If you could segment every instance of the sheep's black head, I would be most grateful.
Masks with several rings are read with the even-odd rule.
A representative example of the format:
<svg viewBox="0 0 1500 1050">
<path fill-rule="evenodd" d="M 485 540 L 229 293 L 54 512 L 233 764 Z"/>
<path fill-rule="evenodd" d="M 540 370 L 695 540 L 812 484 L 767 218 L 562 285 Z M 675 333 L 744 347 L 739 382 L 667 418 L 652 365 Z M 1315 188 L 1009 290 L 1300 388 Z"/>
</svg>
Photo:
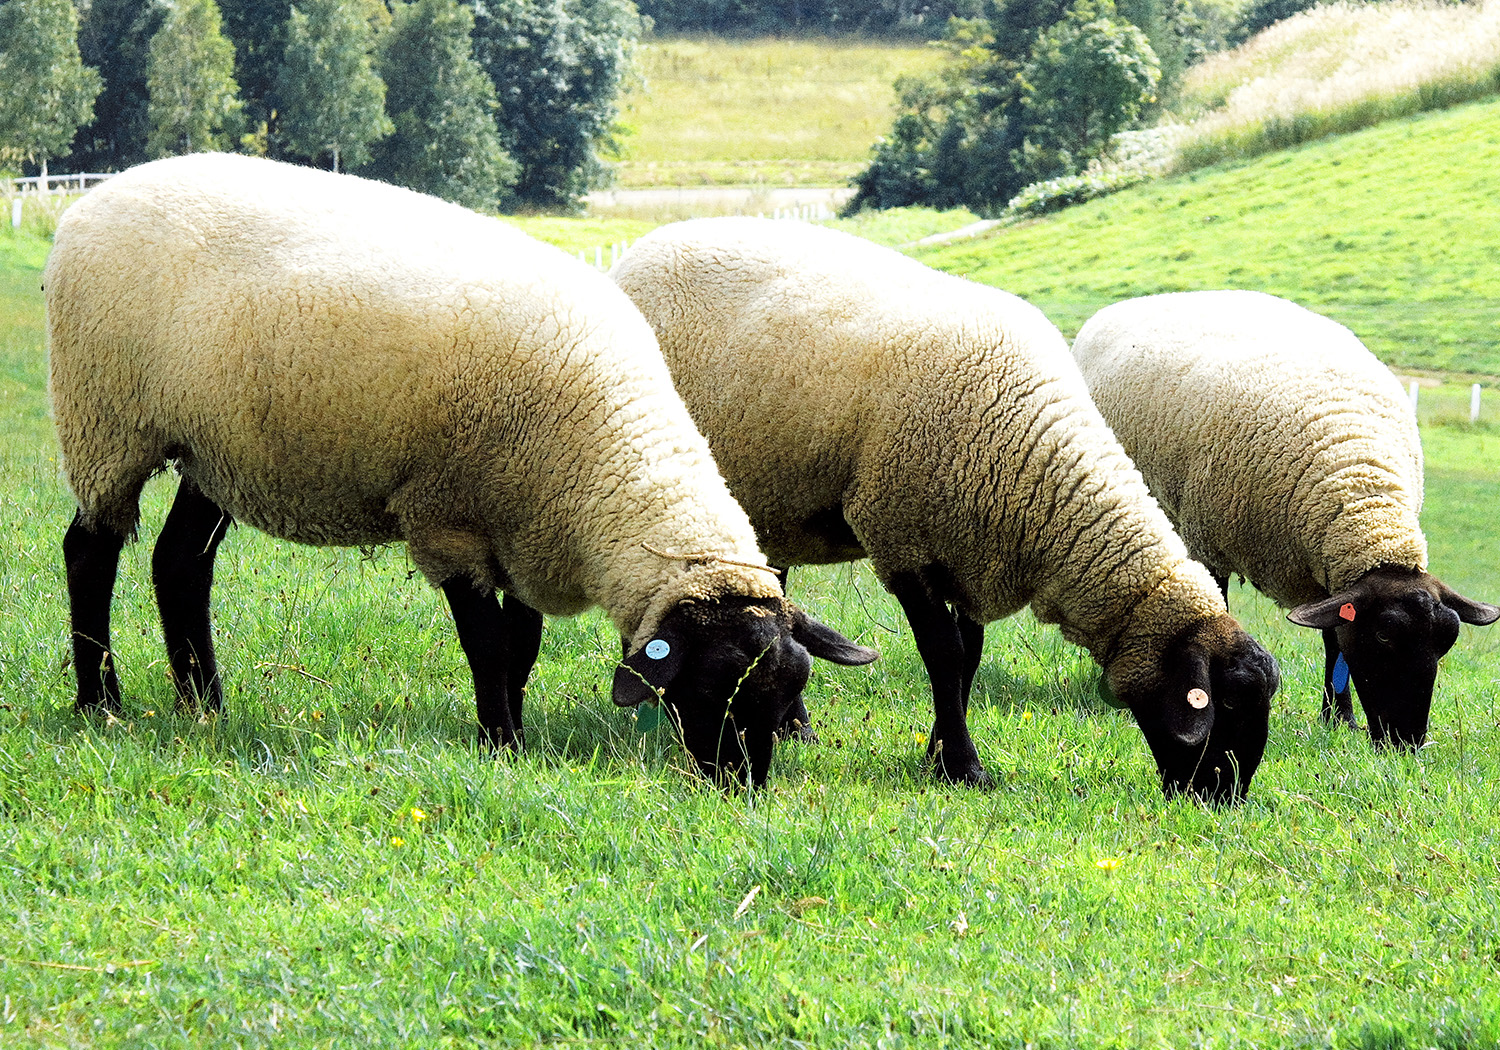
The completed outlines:
<svg viewBox="0 0 1500 1050">
<path fill-rule="evenodd" d="M 877 658 L 877 651 L 853 643 L 782 599 L 727 598 L 714 602 L 685 601 L 670 610 L 649 642 L 623 660 L 614 677 L 613 700 L 622 707 L 660 699 L 681 728 L 684 745 L 707 776 L 716 779 L 725 777 L 763 784 L 769 768 L 774 734 L 807 682 L 813 655 L 843 665 L 867 664 Z"/>
<path fill-rule="evenodd" d="M 1486 626 L 1500 617 L 1500 608 L 1459 595 L 1440 580 L 1421 570 L 1386 566 L 1370 571 L 1341 593 L 1294 608 L 1287 617 L 1294 624 L 1334 632 L 1367 719 L 1370 736 L 1377 746 L 1419 747 L 1425 741 L 1438 662 L 1458 638 L 1460 622 Z"/>
<path fill-rule="evenodd" d="M 1154 685 L 1136 692 L 1120 689 L 1118 698 L 1132 709 L 1155 758 L 1168 798 L 1184 792 L 1211 803 L 1242 801 L 1263 754 L 1267 736 L 1270 702 L 1281 681 L 1274 658 L 1226 614 L 1192 627 L 1166 646 Z"/>
</svg>

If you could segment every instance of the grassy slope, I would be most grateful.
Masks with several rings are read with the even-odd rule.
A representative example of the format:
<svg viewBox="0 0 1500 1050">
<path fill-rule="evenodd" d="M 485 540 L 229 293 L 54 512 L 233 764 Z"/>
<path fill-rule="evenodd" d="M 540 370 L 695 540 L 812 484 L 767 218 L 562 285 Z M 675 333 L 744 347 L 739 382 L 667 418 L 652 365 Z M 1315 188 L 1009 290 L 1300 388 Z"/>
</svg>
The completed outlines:
<svg viewBox="0 0 1500 1050">
<path fill-rule="evenodd" d="M 923 252 L 919 257 L 932 265 L 1007 288 L 1037 303 L 1069 334 L 1097 309 L 1119 299 L 1165 291 L 1225 287 L 1256 289 L 1286 296 L 1348 324 L 1381 358 L 1399 369 L 1500 376 L 1500 269 L 1495 265 L 1500 223 L 1500 100 L 1392 123 L 1246 163 L 1230 164 L 1134 189 L 979 241 Z"/>
<path fill-rule="evenodd" d="M 1417 757 L 1376 756 L 1358 736 L 1317 723 L 1318 642 L 1243 588 L 1231 600 L 1248 627 L 1280 656 L 1285 682 L 1250 804 L 1226 813 L 1161 801 L 1138 730 L 1094 700 L 1090 662 L 1024 614 L 990 628 L 971 724 L 999 790 L 961 793 L 930 785 L 916 762 L 930 718 L 923 672 L 895 605 L 860 566 L 797 573 L 793 592 L 816 613 L 884 650 L 869 670 L 817 669 L 810 697 L 825 744 L 779 749 L 772 787 L 753 798 L 715 792 L 684 771 L 680 752 L 662 737 L 637 738 L 603 695 L 616 642 L 598 616 L 550 622 L 528 707 L 529 753 L 494 763 L 473 754 L 467 676 L 444 610 L 395 549 L 375 555 L 296 548 L 237 529 L 221 554 L 216 604 L 229 712 L 208 724 L 173 714 L 149 592 L 149 549 L 170 489 L 164 478 L 149 487 L 142 540 L 123 561 L 115 635 L 129 701 L 121 722 L 102 726 L 73 716 L 58 541 L 71 509 L 46 429 L 36 287 L 42 242 L 0 239 L 0 618 L 10 627 L 0 657 L 0 960 L 0 1045 L 471 1045 L 474 1040 L 642 1045 L 889 1045 L 1482 1047 L 1500 1043 L 1499 633 L 1469 629 L 1443 666 L 1430 746 Z M 1496 597 L 1494 431 L 1450 426 L 1426 429 L 1433 568 L 1473 594 Z M 944 264 L 1053 282 L 1043 303 L 1074 325 L 1114 292 L 1102 264 L 1082 262 L 1143 203 L 1115 199 L 1114 223 L 1084 214 L 1092 239 L 1058 240 L 1060 220 L 940 254 Z M 1192 222 L 1199 207 L 1230 214 L 1218 200 L 1166 198 L 1180 251 L 1215 252 L 1227 221 Z M 1258 179 L 1259 166 L 1149 191 L 1187 195 L 1217 180 Z M 1266 185 L 1260 243 L 1288 216 Z M 1417 298 L 1418 284 L 1401 285 L 1402 269 L 1388 279 L 1391 302 Z M 1059 273 L 1094 273 L 1077 284 L 1027 269 L 1032 257 Z M 1305 182 L 1304 150 L 1281 170 Z"/>
<path fill-rule="evenodd" d="M 662 39 L 646 42 L 639 51 L 640 82 L 624 96 L 622 122 L 628 132 L 621 138 L 621 185 L 790 184 L 838 185 L 864 165 L 872 141 L 888 131 L 895 109 L 894 81 L 898 76 L 933 69 L 942 59 L 938 50 L 916 46 L 854 41 Z"/>
</svg>

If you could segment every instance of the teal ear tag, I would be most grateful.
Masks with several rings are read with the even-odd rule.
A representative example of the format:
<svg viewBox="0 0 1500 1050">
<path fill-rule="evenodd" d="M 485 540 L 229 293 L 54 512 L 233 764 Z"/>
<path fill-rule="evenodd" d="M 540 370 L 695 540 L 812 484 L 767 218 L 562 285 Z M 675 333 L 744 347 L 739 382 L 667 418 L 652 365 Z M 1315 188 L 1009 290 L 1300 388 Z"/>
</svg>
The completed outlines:
<svg viewBox="0 0 1500 1050">
<path fill-rule="evenodd" d="M 1101 672 L 1096 685 L 1096 692 L 1103 703 L 1112 708 L 1118 710 L 1123 709 L 1127 706 L 1116 697 L 1108 683 L 1106 675 Z"/>
<path fill-rule="evenodd" d="M 645 734 L 657 730 L 665 720 L 661 704 L 643 703 L 637 706 L 635 726 L 638 733 Z"/>
</svg>

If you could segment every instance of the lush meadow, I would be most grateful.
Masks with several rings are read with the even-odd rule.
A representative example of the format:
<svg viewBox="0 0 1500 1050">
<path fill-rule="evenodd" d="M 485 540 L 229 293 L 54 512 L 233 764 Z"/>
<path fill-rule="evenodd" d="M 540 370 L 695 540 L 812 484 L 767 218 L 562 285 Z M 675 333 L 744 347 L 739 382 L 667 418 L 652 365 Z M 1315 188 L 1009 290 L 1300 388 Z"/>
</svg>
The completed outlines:
<svg viewBox="0 0 1500 1050">
<path fill-rule="evenodd" d="M 728 185 L 839 185 L 866 163 L 871 143 L 888 131 L 895 109 L 897 76 L 929 71 L 942 61 L 941 51 L 919 45 L 852 40 L 704 40 L 676 38 L 646 41 L 638 50 L 638 78 L 623 100 L 619 177 L 621 186 Z"/>
<path fill-rule="evenodd" d="M 141 543 L 126 549 L 116 601 L 115 643 L 128 702 L 119 720 L 75 716 L 59 543 L 72 510 L 46 419 L 38 279 L 46 241 L 0 230 L 0 529 L 0 922 L 0 1046 L 373 1045 L 892 1046 L 1469 1048 L 1500 1046 L 1500 631 L 1467 628 L 1441 671 L 1429 745 L 1416 755 L 1375 755 L 1364 737 L 1318 722 L 1321 643 L 1242 586 L 1231 606 L 1282 661 L 1270 746 L 1246 805 L 1223 811 L 1162 799 L 1140 731 L 1097 699 L 1093 664 L 1026 613 L 990 628 L 970 722 L 995 790 L 955 790 L 932 783 L 919 761 L 931 717 L 925 675 L 898 609 L 862 566 L 795 572 L 791 589 L 814 613 L 885 654 L 868 669 L 817 668 L 809 695 L 822 743 L 780 746 L 769 786 L 752 794 L 709 787 L 665 734 L 640 735 L 606 696 L 618 640 L 598 615 L 549 622 L 527 706 L 528 752 L 493 760 L 476 751 L 467 671 L 444 606 L 396 548 L 364 552 L 302 549 L 238 528 L 221 549 L 215 605 L 227 711 L 207 720 L 174 710 L 149 589 L 149 550 L 171 494 L 169 477 L 148 486 Z M 1450 138 L 1463 137 L 1470 158 L 1495 148 L 1493 107 L 1474 107 L 1127 194 L 922 258 L 1031 296 L 1070 331 L 1102 302 L 1147 291 L 1236 283 L 1291 294 L 1350 323 L 1390 361 L 1497 376 L 1493 238 L 1494 164 L 1438 165 Z M 1447 406 L 1424 427 L 1432 569 L 1470 595 L 1500 598 L 1494 507 L 1500 502 L 1500 425 L 1459 423 Z M 638 232 L 557 224 L 536 232 L 610 242 Z"/>
</svg>

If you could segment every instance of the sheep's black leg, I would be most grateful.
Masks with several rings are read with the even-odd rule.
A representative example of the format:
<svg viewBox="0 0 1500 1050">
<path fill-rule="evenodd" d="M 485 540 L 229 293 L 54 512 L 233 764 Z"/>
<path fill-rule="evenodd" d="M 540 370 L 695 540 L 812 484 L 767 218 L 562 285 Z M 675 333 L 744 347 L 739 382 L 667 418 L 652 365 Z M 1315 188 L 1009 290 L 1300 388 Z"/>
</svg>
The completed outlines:
<svg viewBox="0 0 1500 1050">
<path fill-rule="evenodd" d="M 1352 727 L 1357 726 L 1352 707 L 1351 686 L 1346 680 L 1342 692 L 1335 693 L 1333 680 L 1334 670 L 1340 651 L 1335 630 L 1327 629 L 1322 632 L 1325 648 L 1325 672 L 1322 711 L 1322 717 L 1325 722 L 1330 720 L 1336 715 L 1339 721 Z"/>
<path fill-rule="evenodd" d="M 980 762 L 966 723 L 966 706 L 963 688 L 967 656 L 959 624 L 944 602 L 934 598 L 915 573 L 898 573 L 891 578 L 889 588 L 902 607 L 911 626 L 918 650 L 928 671 L 932 689 L 935 719 L 928 746 L 928 755 L 940 776 L 953 782 L 976 786 L 986 786 L 993 783 Z"/>
<path fill-rule="evenodd" d="M 111 711 L 120 710 L 120 690 L 110 644 L 110 609 L 119 556 L 126 537 L 104 527 L 90 530 L 82 524 L 81 514 L 76 514 L 62 541 L 68 590 L 75 671 L 78 687 L 75 709 L 83 713 L 102 706 Z"/>
<path fill-rule="evenodd" d="M 216 552 L 232 520 L 188 478 L 184 477 L 157 541 L 152 558 L 153 579 L 170 669 L 180 708 L 200 703 L 205 711 L 216 711 L 222 708 L 222 686 L 217 670 L 210 620 L 210 596 Z"/>
<path fill-rule="evenodd" d="M 790 706 L 781 723 L 777 728 L 776 735 L 779 739 L 800 741 L 806 743 L 818 743 L 818 738 L 811 725 L 811 719 L 803 698 L 800 693 Z M 771 565 L 772 569 L 776 574 L 784 593 L 789 595 L 789 579 L 790 567 Z"/>
<path fill-rule="evenodd" d="M 1210 574 L 1219 588 L 1227 608 L 1229 597 L 1230 574 L 1224 574 L 1222 575 L 1210 569 Z"/>
<path fill-rule="evenodd" d="M 461 576 L 444 581 L 442 588 L 453 615 L 460 643 L 468 661 L 473 678 L 479 727 L 479 741 L 482 746 L 519 748 L 519 743 L 508 697 L 510 653 L 510 642 L 499 597 L 496 593 L 481 594 L 469 577 Z"/>
<path fill-rule="evenodd" d="M 513 595 L 508 593 L 503 597 L 502 612 L 510 652 L 507 671 L 507 692 L 511 721 L 519 742 L 524 744 L 522 708 L 525 687 L 538 656 L 543 626 L 542 614 Z"/>
<path fill-rule="evenodd" d="M 957 627 L 963 650 L 962 677 L 962 696 L 965 715 L 967 714 L 972 684 L 981 660 L 984 632 L 984 625 L 978 623 L 961 611 L 956 614 Z"/>
</svg>

